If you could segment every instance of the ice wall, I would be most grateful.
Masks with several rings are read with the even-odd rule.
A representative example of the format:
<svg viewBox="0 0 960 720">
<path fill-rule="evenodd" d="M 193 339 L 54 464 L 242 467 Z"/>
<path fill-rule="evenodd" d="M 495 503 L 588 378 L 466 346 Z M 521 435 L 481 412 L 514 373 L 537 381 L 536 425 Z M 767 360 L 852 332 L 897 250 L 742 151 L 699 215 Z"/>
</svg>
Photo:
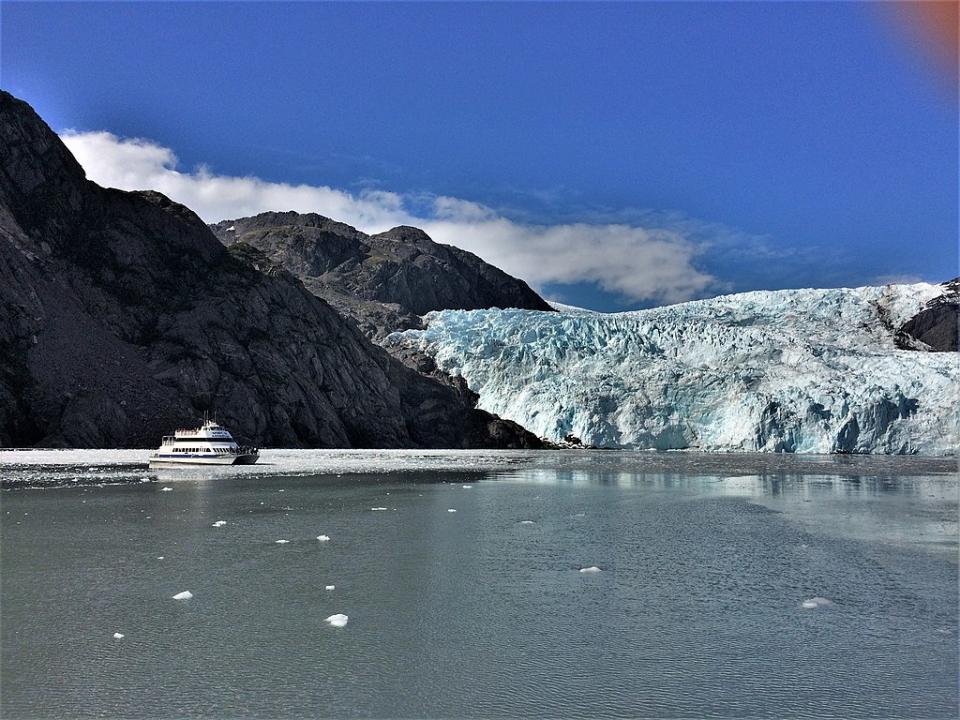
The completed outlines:
<svg viewBox="0 0 960 720">
<path fill-rule="evenodd" d="M 960 368 L 957 354 L 899 350 L 894 343 L 895 330 L 943 290 L 939 285 L 923 284 L 845 289 L 770 291 L 743 293 L 648 310 L 616 314 L 508 310 L 440 311 L 426 315 L 427 329 L 393 334 L 387 342 L 409 345 L 431 355 L 443 370 L 463 377 L 480 398 L 479 407 L 518 422 L 539 435 L 559 441 L 571 432 L 585 443 L 611 447 L 761 451 L 955 454 L 958 439 Z"/>
</svg>

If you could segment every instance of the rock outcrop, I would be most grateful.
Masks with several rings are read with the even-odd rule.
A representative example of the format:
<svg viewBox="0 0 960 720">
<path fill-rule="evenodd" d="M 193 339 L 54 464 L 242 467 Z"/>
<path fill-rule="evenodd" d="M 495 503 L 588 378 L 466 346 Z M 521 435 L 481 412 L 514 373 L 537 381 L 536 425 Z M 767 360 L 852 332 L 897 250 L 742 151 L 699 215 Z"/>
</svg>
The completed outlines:
<svg viewBox="0 0 960 720">
<path fill-rule="evenodd" d="M 944 294 L 933 299 L 923 309 L 900 328 L 901 336 L 906 336 L 901 342 L 901 347 L 908 349 L 916 349 L 940 352 L 958 352 L 960 333 L 960 277 L 944 283 Z"/>
<path fill-rule="evenodd" d="M 148 447 L 157 443 L 160 435 L 210 410 L 243 441 L 262 445 L 324 447 L 536 447 L 539 441 L 517 425 L 473 408 L 475 397 L 468 390 L 415 373 L 368 340 L 324 301 L 307 291 L 296 277 L 242 241 L 226 248 L 192 211 L 155 192 L 127 192 L 95 186 L 59 139 L 27 104 L 3 92 L 0 100 L 0 446 Z"/>
<path fill-rule="evenodd" d="M 270 212 L 247 218 L 224 221 L 210 227 L 227 247 L 241 242 L 251 245 L 298 277 L 310 291 L 326 300 L 344 315 L 353 319 L 369 338 L 380 340 L 392 331 L 421 327 L 419 317 L 433 310 L 454 309 L 516 308 L 548 311 L 553 309 L 524 282 L 507 274 L 470 253 L 455 247 L 435 243 L 421 229 L 403 226 L 375 235 L 367 235 L 352 227 L 315 214 L 300 214 L 293 212 Z"/>
</svg>

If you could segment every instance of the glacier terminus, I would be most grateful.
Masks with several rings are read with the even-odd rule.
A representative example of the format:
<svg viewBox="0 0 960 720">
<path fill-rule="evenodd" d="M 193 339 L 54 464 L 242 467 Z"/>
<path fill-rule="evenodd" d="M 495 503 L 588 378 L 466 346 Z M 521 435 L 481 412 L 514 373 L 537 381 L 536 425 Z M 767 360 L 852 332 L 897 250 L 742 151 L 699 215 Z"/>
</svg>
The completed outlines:
<svg viewBox="0 0 960 720">
<path fill-rule="evenodd" d="M 558 312 L 511 310 L 438 311 L 425 315 L 426 329 L 395 333 L 386 340 L 430 355 L 442 371 L 461 376 L 479 397 L 479 407 L 513 421 L 550 440 L 560 441 L 571 433 L 584 443 L 602 447 L 675 450 L 954 455 L 960 433 L 960 365 L 957 353 L 904 348 L 897 330 L 929 304 L 943 298 L 945 286 L 920 283 L 857 288 L 756 291 L 644 310 L 609 314 L 558 306 Z"/>
</svg>

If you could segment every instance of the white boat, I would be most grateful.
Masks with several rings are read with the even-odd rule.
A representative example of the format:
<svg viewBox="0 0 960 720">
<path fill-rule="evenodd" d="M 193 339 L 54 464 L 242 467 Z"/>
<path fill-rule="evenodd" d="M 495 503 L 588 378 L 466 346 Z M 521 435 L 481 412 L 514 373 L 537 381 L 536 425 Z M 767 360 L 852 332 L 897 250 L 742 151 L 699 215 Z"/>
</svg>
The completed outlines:
<svg viewBox="0 0 960 720">
<path fill-rule="evenodd" d="M 179 429 L 172 435 L 164 436 L 160 447 L 149 455 L 149 467 L 157 467 L 176 465 L 217 465 L 254 464 L 259 458 L 259 448 L 239 446 L 228 431 L 217 423 L 205 418 L 202 426 L 192 429 Z"/>
</svg>

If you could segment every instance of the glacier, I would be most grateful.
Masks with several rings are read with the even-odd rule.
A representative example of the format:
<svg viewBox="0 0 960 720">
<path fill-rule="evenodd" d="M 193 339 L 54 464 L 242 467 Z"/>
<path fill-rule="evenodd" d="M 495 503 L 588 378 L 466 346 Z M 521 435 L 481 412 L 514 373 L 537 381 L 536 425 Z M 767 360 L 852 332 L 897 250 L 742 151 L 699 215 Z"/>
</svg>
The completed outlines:
<svg viewBox="0 0 960 720">
<path fill-rule="evenodd" d="M 754 291 L 644 310 L 610 314 L 563 307 L 557 312 L 518 310 L 443 310 L 424 316 L 425 329 L 393 333 L 384 342 L 428 354 L 442 371 L 462 377 L 479 398 L 478 407 L 517 422 L 542 437 L 558 442 L 571 435 L 592 446 L 630 449 L 954 455 L 960 433 L 958 353 L 900 349 L 895 341 L 899 327 L 945 291 L 942 285 L 919 283 L 878 287 Z"/>
</svg>

